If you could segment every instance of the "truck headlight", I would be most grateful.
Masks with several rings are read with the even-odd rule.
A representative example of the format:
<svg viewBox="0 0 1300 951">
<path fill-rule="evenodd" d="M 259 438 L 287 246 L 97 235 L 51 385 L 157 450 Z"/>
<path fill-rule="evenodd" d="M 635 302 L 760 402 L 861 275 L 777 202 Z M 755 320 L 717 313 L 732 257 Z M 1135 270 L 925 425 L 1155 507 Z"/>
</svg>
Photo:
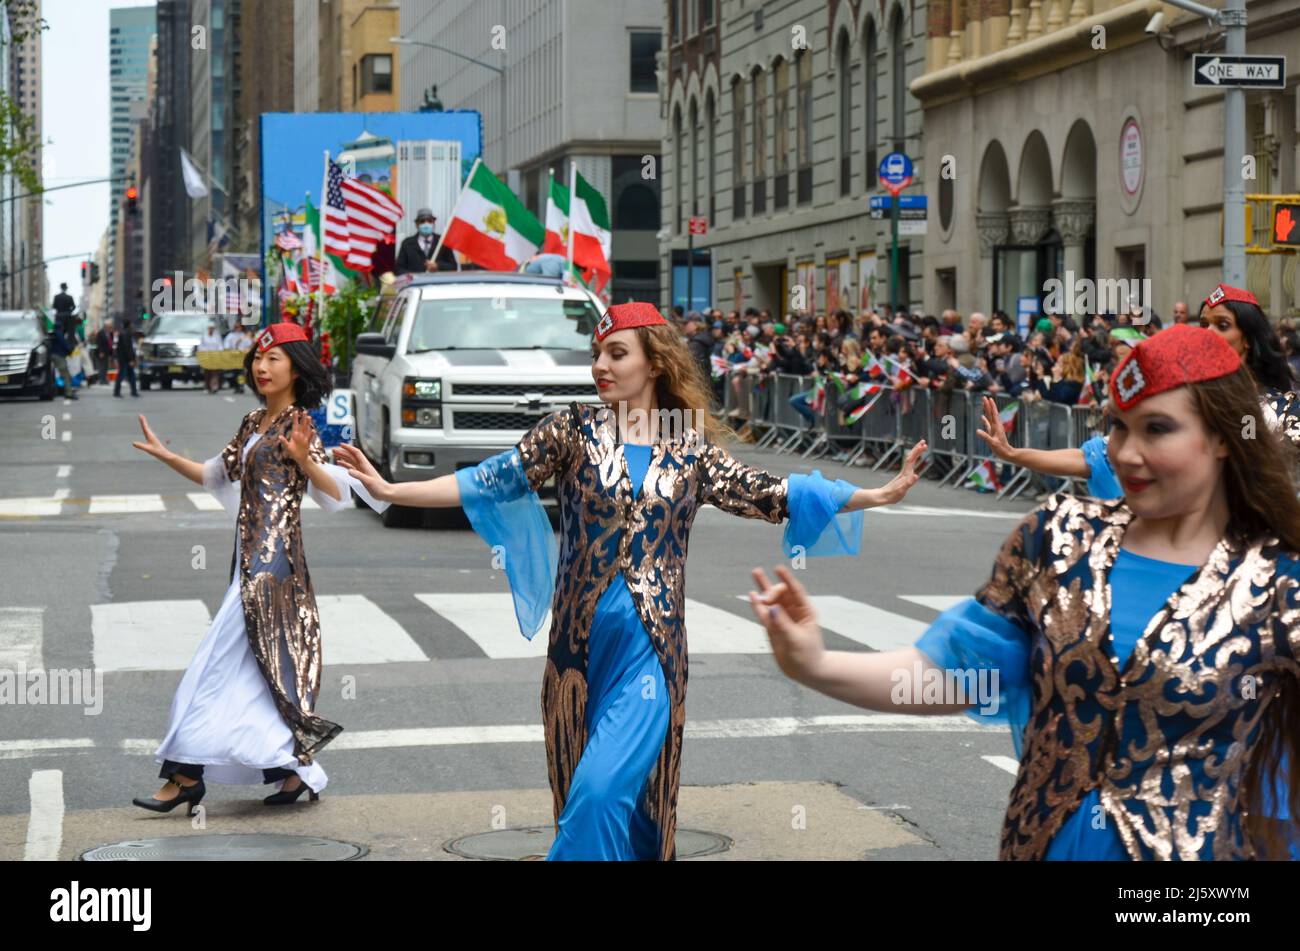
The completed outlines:
<svg viewBox="0 0 1300 951">
<path fill-rule="evenodd" d="M 441 379 L 415 378 L 409 377 L 404 379 L 402 388 L 401 415 L 402 426 L 424 428 L 441 428 L 443 424 L 441 413 Z"/>
</svg>

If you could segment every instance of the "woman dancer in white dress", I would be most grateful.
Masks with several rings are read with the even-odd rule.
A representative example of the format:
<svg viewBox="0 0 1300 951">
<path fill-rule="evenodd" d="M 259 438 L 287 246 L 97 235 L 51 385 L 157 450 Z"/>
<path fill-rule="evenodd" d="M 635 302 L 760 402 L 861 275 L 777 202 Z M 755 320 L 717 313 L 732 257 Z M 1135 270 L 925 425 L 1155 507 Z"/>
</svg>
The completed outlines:
<svg viewBox="0 0 1300 951">
<path fill-rule="evenodd" d="M 153 797 L 133 799 L 134 804 L 155 811 L 169 811 L 186 802 L 191 814 L 205 794 L 204 778 L 227 784 L 280 783 L 280 791 L 263 800 L 268 806 L 295 802 L 305 788 L 316 801 L 328 778 L 314 756 L 343 729 L 313 712 L 321 673 L 321 642 L 315 598 L 302 549 L 299 513 L 304 490 L 327 512 L 345 508 L 351 489 L 378 511 L 386 508 L 342 468 L 329 463 L 306 410 L 318 406 L 330 389 L 329 379 L 300 325 L 282 322 L 262 330 L 244 362 L 264 406 L 248 414 L 224 452 L 200 464 L 168 450 L 140 416 L 145 441 L 132 444 L 209 490 L 219 500 L 237 528 L 230 583 L 221 606 L 184 675 L 172 701 L 168 731 L 155 755 L 166 783 Z"/>
</svg>

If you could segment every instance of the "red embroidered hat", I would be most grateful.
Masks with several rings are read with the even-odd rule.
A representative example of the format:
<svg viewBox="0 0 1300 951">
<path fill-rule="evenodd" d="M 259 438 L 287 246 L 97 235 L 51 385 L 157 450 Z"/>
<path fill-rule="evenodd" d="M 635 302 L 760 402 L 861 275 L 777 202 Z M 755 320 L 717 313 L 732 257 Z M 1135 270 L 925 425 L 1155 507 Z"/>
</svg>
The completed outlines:
<svg viewBox="0 0 1300 951">
<path fill-rule="evenodd" d="M 302 326 L 293 322 L 285 321 L 269 325 L 259 332 L 255 339 L 256 346 L 259 352 L 264 352 L 274 346 L 278 346 L 291 341 L 308 341 L 309 337 Z"/>
<path fill-rule="evenodd" d="M 1220 334 L 1213 330 L 1182 324 L 1169 327 L 1138 343 L 1117 367 L 1110 380 L 1111 395 L 1120 410 L 1128 410 L 1146 398 L 1183 385 L 1215 379 L 1235 372 L 1241 364 L 1240 357 Z"/>
<path fill-rule="evenodd" d="M 595 337 L 599 342 L 615 331 L 636 327 L 666 324 L 666 320 L 655 305 L 645 302 L 628 301 L 628 303 L 612 305 L 597 324 L 595 330 Z"/>
<path fill-rule="evenodd" d="M 1256 297 L 1248 291 L 1220 283 L 1207 297 L 1202 304 L 1202 308 L 1214 306 L 1224 301 L 1236 301 L 1249 303 L 1256 306 L 1260 306 Z"/>
</svg>

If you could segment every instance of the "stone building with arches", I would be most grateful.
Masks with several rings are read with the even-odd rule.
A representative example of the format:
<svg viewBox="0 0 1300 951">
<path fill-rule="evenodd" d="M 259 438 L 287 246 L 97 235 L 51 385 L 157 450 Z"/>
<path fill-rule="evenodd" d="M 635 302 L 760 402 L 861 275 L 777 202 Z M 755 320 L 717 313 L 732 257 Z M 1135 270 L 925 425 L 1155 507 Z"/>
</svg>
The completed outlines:
<svg viewBox="0 0 1300 951">
<path fill-rule="evenodd" d="M 659 90 L 664 124 L 662 155 L 661 301 L 686 305 L 687 229 L 691 216 L 708 219 L 708 234 L 695 238 L 695 279 L 690 282 L 694 307 L 715 306 L 724 311 L 754 306 L 782 316 L 799 309 L 817 313 L 840 306 L 855 312 L 890 300 L 889 221 L 870 218 L 868 197 L 881 193 L 876 175 L 881 158 L 895 149 L 913 157 L 915 184 L 907 193 L 920 193 L 926 170 L 921 153 L 920 105 L 907 89 L 924 68 L 925 4 L 914 0 L 666 0 Z M 900 237 L 899 305 L 921 306 L 923 236 Z"/>
<path fill-rule="evenodd" d="M 1066 274 L 1095 281 L 1149 279 L 1153 310 L 1165 319 L 1179 299 L 1194 307 L 1221 278 L 1224 120 L 1222 92 L 1192 84 L 1192 53 L 1222 51 L 1222 34 L 1201 19 L 1154 0 L 994 0 L 977 6 L 953 0 L 929 5 L 924 72 L 910 87 L 922 106 L 931 221 L 925 244 L 924 298 L 932 312 L 950 306 L 964 312 L 1000 308 L 1015 316 L 1018 302 L 1043 295 L 1044 282 Z M 1246 181 L 1246 193 L 1296 192 L 1299 151 L 1295 78 L 1285 90 L 1250 92 L 1247 99 L 1247 156 L 1254 156 L 1255 179 Z M 1247 52 L 1282 54 L 1300 51 L 1300 8 L 1292 1 L 1250 0 Z M 1296 313 L 1296 256 L 1249 256 L 1247 284 L 1275 316 Z M 1267 240 L 1268 223 L 1258 214 L 1248 240 Z"/>
</svg>

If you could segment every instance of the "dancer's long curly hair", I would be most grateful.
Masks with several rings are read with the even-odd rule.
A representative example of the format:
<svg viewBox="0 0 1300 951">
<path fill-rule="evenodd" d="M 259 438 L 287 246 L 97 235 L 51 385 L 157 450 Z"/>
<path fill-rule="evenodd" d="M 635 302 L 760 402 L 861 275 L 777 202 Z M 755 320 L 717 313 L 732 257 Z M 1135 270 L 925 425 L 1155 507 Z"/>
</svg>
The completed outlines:
<svg viewBox="0 0 1300 951">
<path fill-rule="evenodd" d="M 1292 476 L 1296 461 L 1296 448 L 1261 422 L 1248 439 L 1243 433 L 1243 418 L 1260 419 L 1256 379 L 1244 362 L 1234 374 L 1188 386 L 1197 410 L 1208 431 L 1221 437 L 1229 451 L 1223 471 L 1229 510 L 1229 530 L 1250 541 L 1272 535 L 1293 553 L 1300 552 L 1300 506 Z M 1242 778 L 1240 793 L 1248 815 L 1245 828 L 1261 857 L 1285 858 L 1287 845 L 1283 824 L 1264 815 L 1265 790 L 1278 790 L 1280 781 L 1291 817 L 1300 817 L 1300 677 L 1285 673 L 1278 692 L 1260 719 L 1261 736 Z M 1280 770 L 1285 757 L 1287 771 Z"/>
<path fill-rule="evenodd" d="M 737 439 L 736 434 L 712 412 L 714 399 L 712 389 L 706 381 L 700 367 L 677 329 L 669 324 L 636 327 L 635 331 L 651 367 L 659 372 L 655 385 L 655 398 L 660 409 L 690 411 L 697 430 L 709 441 L 723 443 Z"/>
</svg>

